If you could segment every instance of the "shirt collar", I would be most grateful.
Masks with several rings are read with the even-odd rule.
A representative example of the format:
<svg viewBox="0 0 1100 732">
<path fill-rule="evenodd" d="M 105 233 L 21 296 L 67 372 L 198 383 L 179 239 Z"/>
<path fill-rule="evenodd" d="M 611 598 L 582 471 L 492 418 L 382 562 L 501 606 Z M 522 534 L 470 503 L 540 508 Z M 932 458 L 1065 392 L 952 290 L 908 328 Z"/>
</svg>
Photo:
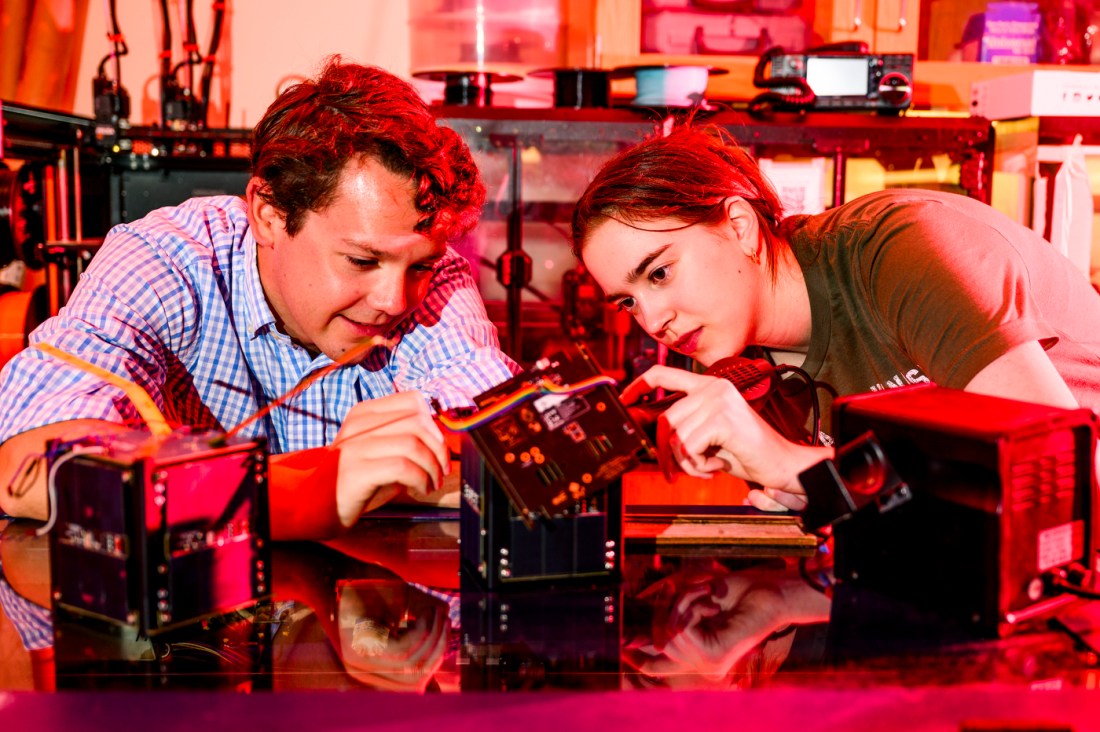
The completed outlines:
<svg viewBox="0 0 1100 732">
<path fill-rule="evenodd" d="M 243 299 L 245 320 L 250 338 L 255 338 L 267 332 L 275 332 L 275 317 L 267 302 L 258 271 L 257 243 L 252 232 L 248 229 L 243 240 L 244 271 L 243 284 Z"/>
</svg>

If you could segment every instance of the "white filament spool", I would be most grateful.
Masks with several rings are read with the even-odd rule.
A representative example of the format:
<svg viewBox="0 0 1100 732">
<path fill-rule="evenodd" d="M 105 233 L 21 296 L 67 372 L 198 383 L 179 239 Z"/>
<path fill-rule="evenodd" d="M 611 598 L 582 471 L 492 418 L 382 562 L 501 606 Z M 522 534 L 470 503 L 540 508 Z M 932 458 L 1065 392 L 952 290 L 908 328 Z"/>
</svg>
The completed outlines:
<svg viewBox="0 0 1100 732">
<path fill-rule="evenodd" d="M 707 66 L 647 66 L 633 68 L 636 85 L 636 95 L 631 104 L 639 106 L 689 107 L 703 105 L 711 68 Z"/>
</svg>

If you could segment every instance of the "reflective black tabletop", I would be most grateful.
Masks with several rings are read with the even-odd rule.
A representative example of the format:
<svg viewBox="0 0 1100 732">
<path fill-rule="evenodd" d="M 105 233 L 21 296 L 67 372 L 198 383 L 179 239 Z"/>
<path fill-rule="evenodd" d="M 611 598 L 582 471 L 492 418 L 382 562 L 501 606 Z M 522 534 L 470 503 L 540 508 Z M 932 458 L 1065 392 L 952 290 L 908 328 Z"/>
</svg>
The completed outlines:
<svg viewBox="0 0 1100 732">
<path fill-rule="evenodd" d="M 0 710 L 63 722 L 79 719 L 88 690 L 99 703 L 154 711 L 159 703 L 185 718 L 197 708 L 225 708 L 220 721 L 276 715 L 287 721 L 309 708 L 325 713 L 339 728 L 344 709 L 364 702 L 346 692 L 410 692 L 370 697 L 372 708 L 399 721 L 405 708 L 420 716 L 462 710 L 467 719 L 525 722 L 513 705 L 534 703 L 527 691 L 566 706 L 575 723 L 602 726 L 607 714 L 626 720 L 673 713 L 693 722 L 747 705 L 781 728 L 826 728 L 879 718 L 883 703 L 920 706 L 937 729 L 958 729 L 965 719 L 1031 719 L 1085 728 L 1100 708 L 1100 678 L 1096 648 L 1100 627 L 1100 604 L 1081 601 L 1006 638 L 983 639 L 907 632 L 904 626 L 862 637 L 828 595 L 828 553 L 706 552 L 627 544 L 620 581 L 549 583 L 487 592 L 460 572 L 457 520 L 369 519 L 337 541 L 276 543 L 272 550 L 272 597 L 263 601 L 146 638 L 125 626 L 50 607 L 48 544 L 33 522 L 7 522 L 0 539 Z"/>
</svg>

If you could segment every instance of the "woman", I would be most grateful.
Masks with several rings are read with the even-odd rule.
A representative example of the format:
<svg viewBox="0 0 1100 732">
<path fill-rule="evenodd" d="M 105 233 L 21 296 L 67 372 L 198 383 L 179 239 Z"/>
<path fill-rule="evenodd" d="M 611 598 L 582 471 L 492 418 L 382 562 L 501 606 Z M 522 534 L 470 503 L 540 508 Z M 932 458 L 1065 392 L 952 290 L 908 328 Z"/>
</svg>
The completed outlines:
<svg viewBox="0 0 1100 732">
<path fill-rule="evenodd" d="M 962 196 L 924 190 L 894 190 L 871 194 L 819 215 L 783 218 L 779 199 L 750 156 L 715 129 L 686 125 L 620 153 L 600 170 L 579 201 L 573 219 L 574 248 L 612 303 L 630 312 L 649 335 L 705 366 L 755 346 L 776 362 L 800 367 L 814 379 L 827 417 L 833 397 L 931 380 L 941 386 L 1071 408 L 1083 405 L 1100 412 L 1100 297 L 1077 269 L 1040 237 L 984 204 Z M 627 404 L 658 387 L 688 394 L 664 413 L 670 437 L 665 448 L 684 472 L 702 477 L 722 469 L 763 486 L 749 494 L 750 503 L 763 509 L 803 508 L 806 496 L 797 478 L 801 471 L 834 454 L 825 418 L 821 446 L 802 445 L 784 438 L 747 405 L 728 380 L 655 366 L 623 391 Z"/>
</svg>

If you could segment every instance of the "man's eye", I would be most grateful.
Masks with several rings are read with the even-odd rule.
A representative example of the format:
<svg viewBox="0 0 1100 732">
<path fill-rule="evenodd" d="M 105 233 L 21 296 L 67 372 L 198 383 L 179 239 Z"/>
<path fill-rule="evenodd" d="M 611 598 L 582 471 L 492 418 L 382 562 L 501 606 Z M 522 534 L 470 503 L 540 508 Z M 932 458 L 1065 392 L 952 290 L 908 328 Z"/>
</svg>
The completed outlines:
<svg viewBox="0 0 1100 732">
<path fill-rule="evenodd" d="M 625 298 L 618 301 L 615 304 L 619 311 L 629 312 L 633 309 L 634 305 L 634 298 Z"/>
<path fill-rule="evenodd" d="M 430 274 L 434 272 L 435 268 L 435 263 L 424 263 L 411 266 L 412 271 L 418 274 Z"/>
<path fill-rule="evenodd" d="M 364 269 L 372 267 L 377 264 L 377 260 L 371 259 L 366 259 L 351 257 L 347 257 L 347 261 L 354 267 Z"/>
</svg>

